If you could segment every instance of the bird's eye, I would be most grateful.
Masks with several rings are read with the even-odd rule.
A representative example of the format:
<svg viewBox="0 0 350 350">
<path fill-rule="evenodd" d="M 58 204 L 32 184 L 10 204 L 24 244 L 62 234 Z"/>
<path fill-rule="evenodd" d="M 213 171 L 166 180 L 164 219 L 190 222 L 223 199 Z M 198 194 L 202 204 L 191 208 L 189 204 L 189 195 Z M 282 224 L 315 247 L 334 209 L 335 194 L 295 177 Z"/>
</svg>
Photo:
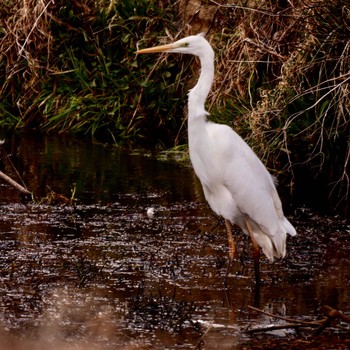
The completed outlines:
<svg viewBox="0 0 350 350">
<path fill-rule="evenodd" d="M 188 47 L 189 46 L 189 42 L 186 42 L 181 45 L 184 47 Z"/>
</svg>

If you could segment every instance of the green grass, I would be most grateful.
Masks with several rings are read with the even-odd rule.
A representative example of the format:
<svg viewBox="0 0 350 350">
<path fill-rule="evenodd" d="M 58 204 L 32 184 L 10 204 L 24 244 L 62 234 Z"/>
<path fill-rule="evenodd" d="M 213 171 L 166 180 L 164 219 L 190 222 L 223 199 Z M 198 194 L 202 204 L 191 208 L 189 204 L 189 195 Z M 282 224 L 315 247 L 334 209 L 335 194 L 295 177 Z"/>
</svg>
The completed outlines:
<svg viewBox="0 0 350 350">
<path fill-rule="evenodd" d="M 135 54 L 138 45 L 156 43 L 166 30 L 174 31 L 175 6 L 161 5 L 154 1 L 125 1 L 105 3 L 104 8 L 99 1 L 55 2 L 43 9 L 33 0 L 27 3 L 28 8 L 24 9 L 20 3 L 15 3 L 8 16 L 13 26 L 11 35 L 2 31 L 3 50 L 8 44 L 6 59 L 0 63 L 3 87 L 1 91 L 2 103 L 0 107 L 1 119 L 0 124 L 15 124 L 19 127 L 40 128 L 54 132 L 68 132 L 89 134 L 93 137 L 106 137 L 112 133 L 114 140 L 148 138 L 152 144 L 159 142 L 170 145 L 182 116 L 178 111 L 182 101 L 174 92 L 177 87 L 174 77 L 177 73 L 177 67 L 171 63 L 157 66 L 157 71 L 147 83 L 150 74 L 157 62 L 155 57 L 139 61 Z M 32 43 L 23 47 L 23 55 L 19 58 L 15 40 L 30 42 L 30 37 L 35 39 Z M 31 16 L 22 19 L 17 10 L 30 10 Z M 167 87 L 168 95 L 158 94 Z M 164 138 L 161 129 L 169 130 Z"/>
</svg>

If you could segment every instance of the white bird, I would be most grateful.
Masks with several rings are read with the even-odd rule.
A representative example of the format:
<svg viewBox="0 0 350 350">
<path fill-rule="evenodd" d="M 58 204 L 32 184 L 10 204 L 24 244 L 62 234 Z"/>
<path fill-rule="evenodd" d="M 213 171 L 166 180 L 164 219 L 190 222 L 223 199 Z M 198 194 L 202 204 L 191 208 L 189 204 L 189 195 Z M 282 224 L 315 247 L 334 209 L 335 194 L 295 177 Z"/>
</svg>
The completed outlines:
<svg viewBox="0 0 350 350">
<path fill-rule="evenodd" d="M 226 125 L 217 124 L 207 120 L 208 113 L 205 109 L 205 102 L 211 88 L 214 78 L 214 51 L 209 43 L 202 34 L 186 37 L 170 44 L 139 50 L 135 53 L 141 54 L 161 52 L 191 54 L 199 57 L 201 65 L 201 72 L 197 83 L 190 91 L 188 95 L 188 138 L 190 159 L 195 172 L 201 183 L 205 197 L 213 211 L 224 218 L 229 244 L 229 263 L 225 281 L 235 253 L 235 245 L 232 234 L 232 224 L 237 224 L 252 241 L 256 283 L 260 282 L 259 261 L 259 245 L 269 261 L 273 261 L 274 257 L 284 257 L 286 253 L 286 239 L 287 233 L 292 236 L 296 235 L 296 230 L 284 215 L 281 202 L 275 186 L 274 180 L 258 157 L 248 145 L 233 129 Z"/>
</svg>

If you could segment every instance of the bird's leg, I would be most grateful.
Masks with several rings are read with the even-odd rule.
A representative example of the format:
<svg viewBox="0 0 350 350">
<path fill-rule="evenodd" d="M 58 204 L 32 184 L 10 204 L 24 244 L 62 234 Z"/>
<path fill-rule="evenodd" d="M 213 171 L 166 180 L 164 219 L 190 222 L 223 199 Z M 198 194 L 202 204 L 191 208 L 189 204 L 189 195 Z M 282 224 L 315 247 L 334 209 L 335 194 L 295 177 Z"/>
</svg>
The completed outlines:
<svg viewBox="0 0 350 350">
<path fill-rule="evenodd" d="M 248 221 L 249 220 L 245 220 L 246 226 L 249 233 L 250 238 L 253 246 L 253 253 L 254 267 L 256 284 L 259 285 L 260 283 L 260 260 L 259 262 L 260 256 L 260 249 L 254 236 L 253 233 L 252 229 Z"/>
<path fill-rule="evenodd" d="M 233 263 L 233 261 L 235 253 L 235 245 L 232 232 L 232 226 L 230 221 L 226 219 L 225 220 L 225 224 L 228 238 L 229 254 L 229 260 L 225 277 L 224 283 L 226 286 L 227 282 L 227 279 L 229 271 Z"/>
</svg>

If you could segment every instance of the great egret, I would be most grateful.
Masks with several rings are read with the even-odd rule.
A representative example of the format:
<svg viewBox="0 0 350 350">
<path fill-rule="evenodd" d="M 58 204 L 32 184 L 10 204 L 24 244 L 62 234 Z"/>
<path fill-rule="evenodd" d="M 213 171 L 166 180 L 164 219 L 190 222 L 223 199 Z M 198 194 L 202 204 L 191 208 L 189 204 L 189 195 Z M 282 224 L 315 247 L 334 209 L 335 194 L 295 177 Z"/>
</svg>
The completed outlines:
<svg viewBox="0 0 350 350">
<path fill-rule="evenodd" d="M 256 283 L 260 282 L 259 261 L 259 245 L 269 260 L 273 261 L 274 257 L 284 257 L 286 253 L 286 239 L 287 233 L 292 236 L 296 235 L 296 230 L 284 216 L 280 199 L 275 186 L 274 180 L 258 157 L 243 139 L 227 125 L 217 124 L 207 120 L 208 113 L 205 109 L 205 102 L 212 85 L 214 77 L 214 51 L 202 33 L 181 39 L 173 43 L 139 50 L 135 53 L 141 54 L 161 52 L 190 54 L 198 56 L 201 64 L 201 72 L 197 83 L 190 91 L 188 95 L 188 137 L 190 158 L 194 169 L 202 185 L 205 197 L 213 211 L 224 218 L 229 244 L 229 264 L 225 279 L 226 283 L 227 274 L 235 255 L 235 245 L 232 234 L 232 224 L 237 224 L 245 234 L 249 235 L 253 246 L 253 253 Z"/>
</svg>

